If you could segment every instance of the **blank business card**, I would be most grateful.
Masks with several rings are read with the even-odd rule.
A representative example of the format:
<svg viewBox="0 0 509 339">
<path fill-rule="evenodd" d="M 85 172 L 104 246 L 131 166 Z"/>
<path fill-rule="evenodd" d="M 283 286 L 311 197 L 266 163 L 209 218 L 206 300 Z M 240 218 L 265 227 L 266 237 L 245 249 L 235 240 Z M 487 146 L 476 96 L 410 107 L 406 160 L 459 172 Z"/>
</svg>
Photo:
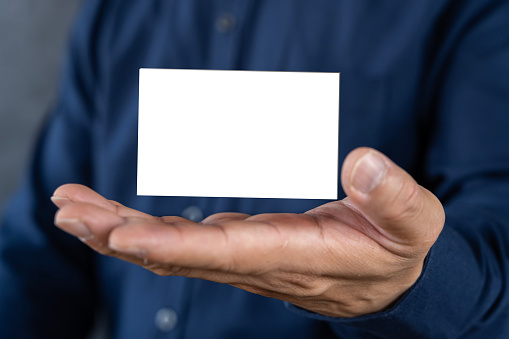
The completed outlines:
<svg viewBox="0 0 509 339">
<path fill-rule="evenodd" d="M 156 69 L 141 69 L 139 89 L 138 172 L 137 195 L 277 198 L 318 199 L 337 199 L 338 189 L 339 93 L 339 73 L 276 72 Z"/>
</svg>

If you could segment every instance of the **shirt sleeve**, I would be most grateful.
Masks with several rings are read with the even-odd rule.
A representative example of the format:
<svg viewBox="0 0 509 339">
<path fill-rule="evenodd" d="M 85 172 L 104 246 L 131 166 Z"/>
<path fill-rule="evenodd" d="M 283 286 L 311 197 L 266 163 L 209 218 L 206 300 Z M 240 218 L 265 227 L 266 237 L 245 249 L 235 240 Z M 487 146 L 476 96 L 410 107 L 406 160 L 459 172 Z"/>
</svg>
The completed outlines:
<svg viewBox="0 0 509 339">
<path fill-rule="evenodd" d="M 61 184 L 70 182 L 90 184 L 93 178 L 90 149 L 91 119 L 94 110 L 93 91 L 97 71 L 94 62 L 94 50 L 87 47 L 95 39 L 94 32 L 103 11 L 99 1 L 85 1 L 75 27 L 63 73 L 62 85 L 54 108 L 38 138 L 33 158 L 20 188 L 6 209 L 0 230 L 0 338 L 77 338 L 85 336 L 92 323 L 97 305 L 96 289 L 93 266 L 94 253 L 74 238 L 57 229 L 52 223 L 56 209 L 50 200 L 53 191 Z"/>
<path fill-rule="evenodd" d="M 454 24 L 442 22 L 441 41 L 434 42 L 440 45 L 434 61 L 438 66 L 426 76 L 428 97 L 425 105 L 429 105 L 429 132 L 426 136 L 424 176 L 433 192 L 442 200 L 446 213 L 446 221 L 443 231 L 429 253 L 421 277 L 396 305 L 387 311 L 355 318 L 332 318 L 314 314 L 287 304 L 290 309 L 305 316 L 329 322 L 340 338 L 507 338 L 509 334 L 509 296 L 508 292 L 509 256 L 509 22 L 509 1 L 465 1 L 462 8 L 449 8 Z"/>
</svg>

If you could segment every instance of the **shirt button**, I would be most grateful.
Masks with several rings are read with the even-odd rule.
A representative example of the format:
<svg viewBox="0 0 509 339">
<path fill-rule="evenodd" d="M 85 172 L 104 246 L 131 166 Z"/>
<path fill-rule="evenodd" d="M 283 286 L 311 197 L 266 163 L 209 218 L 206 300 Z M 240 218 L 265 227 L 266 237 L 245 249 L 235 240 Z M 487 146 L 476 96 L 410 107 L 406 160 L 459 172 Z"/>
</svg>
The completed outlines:
<svg viewBox="0 0 509 339">
<path fill-rule="evenodd" d="M 172 309 L 168 308 L 162 308 L 156 313 L 155 322 L 157 328 L 163 332 L 169 332 L 174 329 L 177 323 L 177 316 L 176 312 Z"/>
<path fill-rule="evenodd" d="M 182 213 L 182 217 L 194 222 L 198 222 L 202 221 L 203 217 L 203 214 L 200 208 L 196 206 L 190 206 L 186 208 L 185 208 Z"/>
<path fill-rule="evenodd" d="M 233 15 L 228 13 L 224 13 L 217 18 L 215 25 L 217 31 L 221 33 L 227 33 L 231 31 L 235 26 L 236 21 L 234 16 Z"/>
</svg>

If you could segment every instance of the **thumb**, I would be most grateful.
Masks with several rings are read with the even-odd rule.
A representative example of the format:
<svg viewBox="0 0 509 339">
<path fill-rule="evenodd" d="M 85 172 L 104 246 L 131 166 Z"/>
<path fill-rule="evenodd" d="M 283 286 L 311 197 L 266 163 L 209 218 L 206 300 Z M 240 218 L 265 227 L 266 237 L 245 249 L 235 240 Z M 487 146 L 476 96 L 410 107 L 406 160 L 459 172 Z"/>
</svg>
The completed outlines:
<svg viewBox="0 0 509 339">
<path fill-rule="evenodd" d="M 341 179 L 343 188 L 349 199 L 345 203 L 350 204 L 368 219 L 384 238 L 395 245 L 411 246 L 412 252 L 421 250 L 426 253 L 436 240 L 444 225 L 445 217 L 443 208 L 439 200 L 430 192 L 421 186 L 406 172 L 381 153 L 371 148 L 358 148 L 350 153 L 345 160 L 342 170 Z"/>
</svg>

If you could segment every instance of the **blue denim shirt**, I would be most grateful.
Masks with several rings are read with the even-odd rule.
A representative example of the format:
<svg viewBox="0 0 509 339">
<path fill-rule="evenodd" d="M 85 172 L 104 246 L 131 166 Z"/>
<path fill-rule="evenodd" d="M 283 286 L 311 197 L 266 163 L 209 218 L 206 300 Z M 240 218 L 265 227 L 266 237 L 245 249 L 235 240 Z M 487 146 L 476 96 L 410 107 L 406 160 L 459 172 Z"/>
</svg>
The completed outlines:
<svg viewBox="0 0 509 339">
<path fill-rule="evenodd" d="M 39 138 L 27 176 L 8 208 L 0 232 L 0 338 L 80 338 L 90 329 L 97 309 L 105 309 L 112 338 L 509 338 L 509 301 L 508 296 L 509 246 L 509 1 L 495 0 L 377 0 L 172 0 L 106 1 L 85 1 L 71 40 L 58 100 Z M 312 200 L 204 198 L 200 197 L 140 197 L 136 195 L 138 68 L 230 69 L 240 70 L 341 72 L 341 114 L 339 150 L 340 165 L 349 151 L 359 146 L 370 146 L 382 151 L 440 198 L 446 210 L 446 226 L 429 254 L 421 277 L 393 307 L 380 313 L 348 319 L 321 316 L 272 299 L 254 295 L 226 285 L 180 277 L 161 277 L 134 265 L 97 254 L 72 237 L 53 226 L 54 207 L 49 199 L 54 189 L 64 183 L 82 183 L 123 204 L 156 215 L 182 215 L 193 220 L 223 211 L 251 213 L 274 212 L 302 212 L 327 202 Z"/>
</svg>

